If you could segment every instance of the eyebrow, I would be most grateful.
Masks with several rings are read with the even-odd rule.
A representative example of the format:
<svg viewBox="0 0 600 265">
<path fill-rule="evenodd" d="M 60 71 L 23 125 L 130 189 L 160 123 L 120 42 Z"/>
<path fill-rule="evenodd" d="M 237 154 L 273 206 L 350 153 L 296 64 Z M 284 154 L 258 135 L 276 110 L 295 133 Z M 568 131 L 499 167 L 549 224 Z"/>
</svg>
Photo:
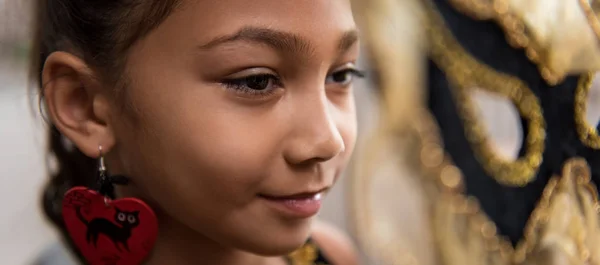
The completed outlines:
<svg viewBox="0 0 600 265">
<path fill-rule="evenodd" d="M 312 55 L 315 51 L 315 47 L 307 39 L 295 34 L 266 28 L 252 27 L 246 27 L 233 34 L 217 37 L 205 44 L 200 46 L 200 49 L 206 50 L 211 49 L 217 46 L 238 41 L 243 41 L 254 42 L 268 45 L 277 50 L 292 53 L 301 53 L 307 55 Z M 355 29 L 351 29 L 343 33 L 338 43 L 338 52 L 343 53 L 350 49 L 354 44 L 358 42 L 358 31 Z"/>
<path fill-rule="evenodd" d="M 347 51 L 351 48 L 357 43 L 359 39 L 359 35 L 358 30 L 355 29 L 344 32 L 339 42 L 338 49 L 339 53 L 343 53 Z"/>
</svg>

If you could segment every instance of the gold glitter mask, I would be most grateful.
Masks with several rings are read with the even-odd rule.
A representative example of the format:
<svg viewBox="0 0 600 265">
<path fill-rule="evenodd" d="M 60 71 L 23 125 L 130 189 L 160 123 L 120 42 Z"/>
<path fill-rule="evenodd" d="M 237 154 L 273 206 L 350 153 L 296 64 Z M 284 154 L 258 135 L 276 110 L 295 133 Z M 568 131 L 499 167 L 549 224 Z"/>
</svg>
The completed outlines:
<svg viewBox="0 0 600 265">
<path fill-rule="evenodd" d="M 594 124 L 585 122 L 586 102 L 597 61 L 598 39 L 593 30 L 598 2 L 548 0 L 544 1 L 487 0 L 355 0 L 354 4 L 372 62 L 377 72 L 381 103 L 379 127 L 358 148 L 352 175 L 352 203 L 357 235 L 370 255 L 386 264 L 486 265 L 541 264 L 600 265 L 600 226 L 598 221 L 597 176 L 600 170 L 600 138 Z M 503 160 L 490 145 L 489 133 L 482 126 L 483 122 L 474 108 L 471 96 L 474 90 L 482 90 L 510 101 L 518 111 L 523 127 L 523 146 L 516 161 Z M 554 22 L 548 21 L 549 15 L 558 13 L 566 15 Z M 534 8 L 545 3 L 550 6 Z M 565 32 L 569 26 L 574 32 Z"/>
</svg>

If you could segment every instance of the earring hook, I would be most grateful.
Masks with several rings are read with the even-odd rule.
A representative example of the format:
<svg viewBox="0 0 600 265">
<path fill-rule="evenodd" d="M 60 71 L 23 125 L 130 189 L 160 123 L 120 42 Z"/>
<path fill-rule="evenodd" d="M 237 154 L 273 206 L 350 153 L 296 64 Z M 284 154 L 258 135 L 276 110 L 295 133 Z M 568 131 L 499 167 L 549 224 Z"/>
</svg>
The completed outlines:
<svg viewBox="0 0 600 265">
<path fill-rule="evenodd" d="M 98 171 L 99 169 L 98 186 L 97 191 L 105 197 L 105 203 L 108 207 L 108 202 L 114 198 L 114 184 L 121 185 L 126 185 L 129 183 L 129 179 L 127 177 L 120 175 L 110 176 L 106 168 L 103 149 L 102 145 L 98 145 L 99 156 L 99 160 Z"/>
<path fill-rule="evenodd" d="M 106 189 L 105 186 L 107 184 L 108 180 L 108 176 L 106 176 L 106 169 L 103 152 L 103 148 L 102 145 L 98 145 L 99 157 L 99 166 L 100 180 L 99 178 L 100 186 L 100 191 L 101 193 L 105 193 L 104 190 Z M 109 201 L 110 201 L 106 194 L 103 194 L 104 196 L 104 203 L 106 207 L 109 207 Z"/>
<path fill-rule="evenodd" d="M 98 150 L 99 148 L 99 168 L 100 172 L 105 172 L 106 170 L 105 162 L 104 160 L 103 149 L 102 145 L 99 145 Z"/>
</svg>

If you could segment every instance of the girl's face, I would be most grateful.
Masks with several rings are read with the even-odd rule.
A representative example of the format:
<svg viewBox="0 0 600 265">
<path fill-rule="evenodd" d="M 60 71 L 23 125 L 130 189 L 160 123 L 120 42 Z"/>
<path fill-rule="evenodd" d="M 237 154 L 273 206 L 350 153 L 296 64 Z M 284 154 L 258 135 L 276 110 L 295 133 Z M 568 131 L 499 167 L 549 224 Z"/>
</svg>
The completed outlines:
<svg viewBox="0 0 600 265">
<path fill-rule="evenodd" d="M 116 142 L 108 156 L 112 171 L 130 176 L 134 183 L 120 192 L 124 195 L 135 195 L 144 198 L 157 210 L 163 222 L 178 223 L 224 245 L 264 254 L 285 253 L 301 245 L 309 235 L 311 218 L 318 209 L 318 193 L 324 194 L 333 186 L 347 162 L 355 144 L 356 122 L 352 85 L 358 53 L 357 34 L 348 0 L 221 0 L 216 1 L 186 1 L 154 31 L 133 46 L 126 65 L 127 88 L 125 92 L 129 107 L 124 110 L 115 104 L 111 111 L 109 124 Z"/>
</svg>

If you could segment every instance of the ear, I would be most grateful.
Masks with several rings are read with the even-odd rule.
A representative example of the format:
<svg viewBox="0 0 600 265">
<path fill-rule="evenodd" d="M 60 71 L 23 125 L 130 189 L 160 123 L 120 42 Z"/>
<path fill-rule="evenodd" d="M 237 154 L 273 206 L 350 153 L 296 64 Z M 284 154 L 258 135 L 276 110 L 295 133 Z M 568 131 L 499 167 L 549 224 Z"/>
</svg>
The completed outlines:
<svg viewBox="0 0 600 265">
<path fill-rule="evenodd" d="M 109 124 L 109 112 L 110 108 L 109 101 L 107 96 L 109 92 L 104 89 L 95 73 L 83 60 L 72 54 L 64 52 L 54 52 L 46 60 L 42 74 L 43 91 L 50 118 L 59 131 L 76 145 L 87 156 L 95 158 L 99 156 L 99 145 L 105 150 L 110 150 L 115 142 L 114 134 Z"/>
</svg>

